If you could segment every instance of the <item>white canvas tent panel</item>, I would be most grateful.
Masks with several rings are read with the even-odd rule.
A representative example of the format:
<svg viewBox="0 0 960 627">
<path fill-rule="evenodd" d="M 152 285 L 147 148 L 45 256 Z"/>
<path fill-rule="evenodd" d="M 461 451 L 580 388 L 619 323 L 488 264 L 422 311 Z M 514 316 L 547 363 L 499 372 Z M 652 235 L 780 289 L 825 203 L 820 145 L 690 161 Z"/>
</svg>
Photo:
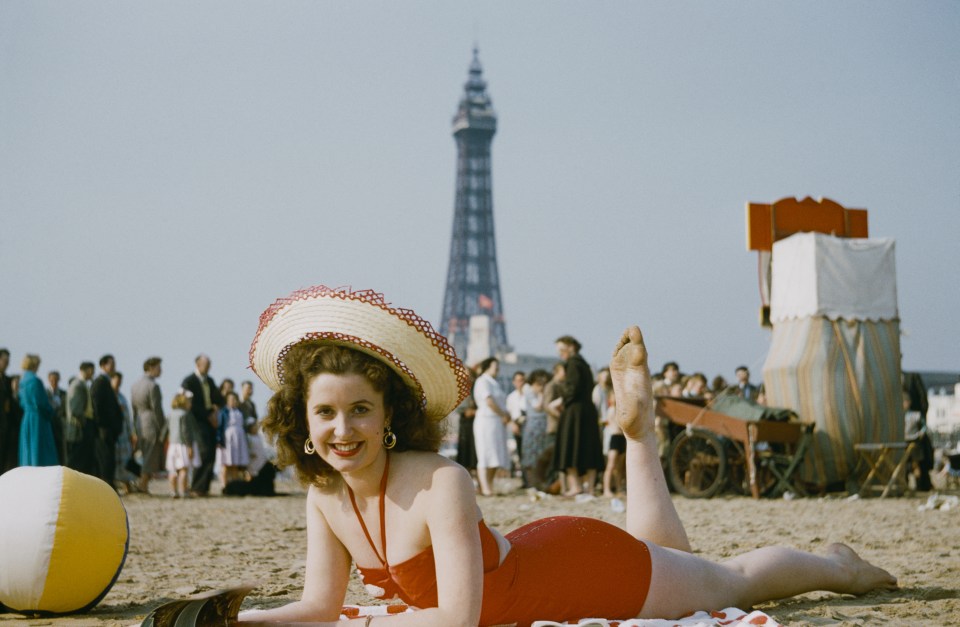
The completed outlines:
<svg viewBox="0 0 960 627">
<path fill-rule="evenodd" d="M 895 263 L 895 242 L 891 239 L 842 239 L 817 233 L 798 233 L 777 242 L 773 246 L 772 271 L 771 321 L 775 322 L 812 316 L 823 316 L 832 320 L 890 320 L 898 318 Z"/>
</svg>

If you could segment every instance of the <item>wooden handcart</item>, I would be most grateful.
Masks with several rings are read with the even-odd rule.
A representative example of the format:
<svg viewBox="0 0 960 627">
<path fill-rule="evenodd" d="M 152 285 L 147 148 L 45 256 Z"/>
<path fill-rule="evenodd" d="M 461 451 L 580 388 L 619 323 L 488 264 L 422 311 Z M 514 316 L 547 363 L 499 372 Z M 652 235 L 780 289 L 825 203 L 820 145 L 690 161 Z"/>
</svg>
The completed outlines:
<svg viewBox="0 0 960 627">
<path fill-rule="evenodd" d="M 691 498 L 708 498 L 726 488 L 758 498 L 791 492 L 798 495 L 806 495 L 802 485 L 794 476 L 809 446 L 814 424 L 793 421 L 747 420 L 727 415 L 711 409 L 705 400 L 662 396 L 657 398 L 656 409 L 657 415 L 669 421 L 671 438 L 665 471 L 670 485 L 679 493 Z"/>
</svg>

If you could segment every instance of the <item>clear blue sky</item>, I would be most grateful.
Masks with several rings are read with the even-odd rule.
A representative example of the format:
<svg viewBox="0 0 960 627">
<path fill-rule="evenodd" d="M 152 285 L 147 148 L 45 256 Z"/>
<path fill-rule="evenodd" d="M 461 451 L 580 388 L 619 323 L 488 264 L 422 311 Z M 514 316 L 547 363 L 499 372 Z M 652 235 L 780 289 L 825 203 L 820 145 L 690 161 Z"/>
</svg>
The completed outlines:
<svg viewBox="0 0 960 627">
<path fill-rule="evenodd" d="M 212 355 L 214 377 L 246 378 L 246 354 L 261 310 L 280 295 L 316 283 L 371 288 L 436 322 L 441 310 L 453 213 L 455 150 L 450 127 L 476 40 L 500 123 L 493 147 L 494 202 L 502 292 L 510 340 L 520 352 L 551 355 L 558 334 L 580 337 L 588 361 L 601 366 L 623 326 L 637 321 L 648 336 L 654 367 L 675 358 L 685 370 L 730 376 L 741 362 L 760 370 L 770 337 L 757 323 L 756 254 L 745 251 L 744 204 L 821 195 L 870 212 L 871 235 L 895 238 L 905 367 L 960 370 L 960 36 L 960 3 L 954 2 L 222 2 L 7 2 L 0 3 L 0 344 L 12 350 L 14 372 L 24 351 L 40 353 L 46 369 L 74 372 L 79 361 L 112 351 L 131 384 L 149 354 L 165 357 L 163 384 L 169 395 L 201 350 Z"/>
</svg>

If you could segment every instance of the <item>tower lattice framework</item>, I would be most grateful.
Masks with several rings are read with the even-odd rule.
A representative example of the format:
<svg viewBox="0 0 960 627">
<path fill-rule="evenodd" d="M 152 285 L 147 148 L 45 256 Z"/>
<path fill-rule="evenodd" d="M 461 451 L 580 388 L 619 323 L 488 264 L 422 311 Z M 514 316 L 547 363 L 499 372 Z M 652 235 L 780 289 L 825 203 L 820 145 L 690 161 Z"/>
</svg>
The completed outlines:
<svg viewBox="0 0 960 627">
<path fill-rule="evenodd" d="M 491 143 L 496 130 L 496 116 L 483 79 L 478 50 L 474 49 L 464 93 L 453 121 L 453 134 L 457 147 L 457 172 L 453 229 L 440 332 L 447 336 L 460 356 L 464 358 L 469 340 L 470 316 L 485 315 L 489 317 L 489 346 L 491 355 L 508 349 L 506 329 L 499 283 L 493 215 L 491 166 Z"/>
</svg>

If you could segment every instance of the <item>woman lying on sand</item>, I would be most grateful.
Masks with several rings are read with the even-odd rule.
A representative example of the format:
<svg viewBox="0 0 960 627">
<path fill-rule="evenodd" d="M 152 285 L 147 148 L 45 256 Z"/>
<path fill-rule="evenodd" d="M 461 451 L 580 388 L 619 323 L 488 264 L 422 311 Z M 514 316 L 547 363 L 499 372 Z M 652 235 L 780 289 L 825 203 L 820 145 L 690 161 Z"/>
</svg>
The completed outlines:
<svg viewBox="0 0 960 627">
<path fill-rule="evenodd" d="M 844 544 L 831 544 L 822 556 L 784 547 L 764 547 L 716 564 L 690 553 L 688 538 L 667 490 L 657 453 L 647 355 L 639 329 L 631 326 L 617 343 L 610 363 L 619 425 L 626 436 L 627 507 L 626 530 L 591 518 L 555 517 L 530 523 L 504 536 L 484 524 L 468 471 L 436 453 L 441 437 L 438 421 L 454 410 L 468 392 L 468 375 L 445 340 L 411 311 L 390 308 L 374 291 L 352 292 L 318 286 L 279 300 L 264 312 L 251 351 L 251 367 L 274 392 L 263 428 L 276 437 L 280 462 L 294 465 L 301 479 L 308 481 L 306 574 L 302 600 L 275 609 L 244 612 L 240 620 L 337 624 L 354 561 L 369 591 L 380 598 L 398 597 L 421 611 L 367 619 L 366 625 L 527 625 L 537 619 L 574 620 L 588 616 L 678 618 L 693 611 L 740 607 L 817 590 L 856 594 L 897 585 L 893 575 L 868 563 Z"/>
</svg>

